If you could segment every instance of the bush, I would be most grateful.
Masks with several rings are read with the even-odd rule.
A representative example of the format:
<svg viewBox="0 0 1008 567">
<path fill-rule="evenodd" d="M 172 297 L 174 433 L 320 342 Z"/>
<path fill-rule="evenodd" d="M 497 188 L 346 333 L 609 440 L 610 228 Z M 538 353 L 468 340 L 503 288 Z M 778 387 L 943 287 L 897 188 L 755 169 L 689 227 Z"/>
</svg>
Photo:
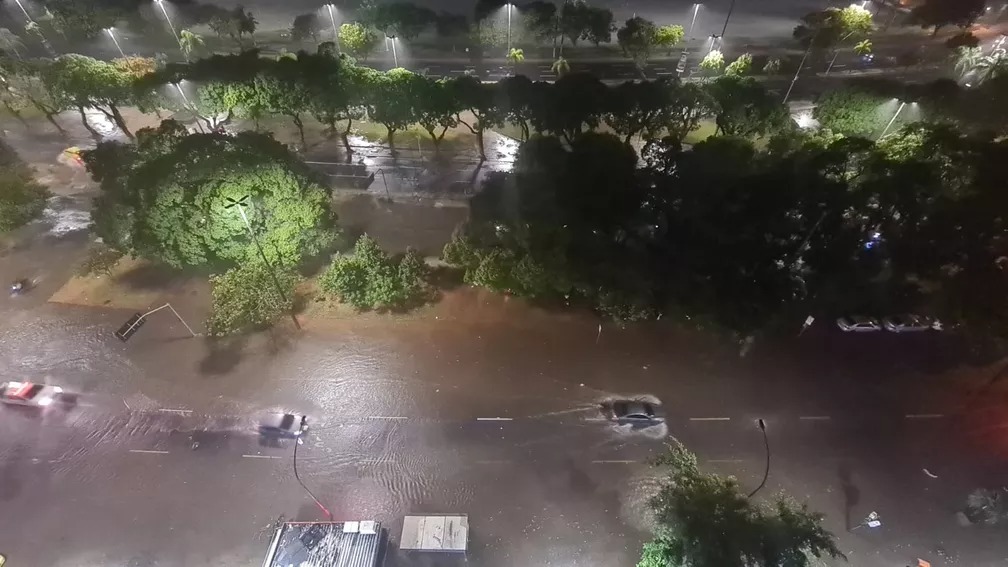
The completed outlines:
<svg viewBox="0 0 1008 567">
<path fill-rule="evenodd" d="M 365 234 L 358 239 L 352 256 L 341 255 L 336 257 L 330 266 L 319 278 L 319 288 L 326 294 L 362 310 L 400 308 L 420 300 L 426 294 L 428 270 L 422 257 L 413 250 L 408 250 L 398 264 L 391 259 L 374 240 Z"/>
<path fill-rule="evenodd" d="M 112 248 L 102 243 L 97 243 L 89 249 L 88 254 L 85 260 L 78 269 L 78 275 L 85 276 L 96 274 L 110 275 L 111 271 L 124 255 L 121 251 Z"/>
<path fill-rule="evenodd" d="M 0 232 L 7 232 L 23 225 L 39 215 L 43 210 L 49 194 L 48 190 L 35 181 L 32 170 L 19 160 L 14 153 L 5 147 L 0 147 Z"/>
<path fill-rule="evenodd" d="M 212 305 L 211 312 L 206 324 L 209 335 L 217 336 L 253 330 L 257 330 L 270 327 L 278 317 L 292 310 L 293 306 L 294 287 L 298 278 L 293 272 L 277 268 L 277 277 L 286 297 L 282 297 L 277 290 L 270 268 L 261 263 L 249 263 L 229 270 L 223 274 L 210 276 Z"/>
</svg>

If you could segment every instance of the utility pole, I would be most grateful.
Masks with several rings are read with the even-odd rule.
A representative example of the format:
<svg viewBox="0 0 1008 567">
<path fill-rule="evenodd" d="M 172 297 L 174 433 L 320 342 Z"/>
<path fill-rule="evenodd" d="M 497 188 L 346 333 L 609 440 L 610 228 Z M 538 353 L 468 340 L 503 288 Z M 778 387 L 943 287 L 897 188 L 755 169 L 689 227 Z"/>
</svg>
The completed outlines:
<svg viewBox="0 0 1008 567">
<path fill-rule="evenodd" d="M 724 36 L 731 16 L 736 2 L 736 0 L 732 0 L 729 10 L 726 16 L 725 22 L 722 31 L 721 35 L 722 41 Z"/>
</svg>

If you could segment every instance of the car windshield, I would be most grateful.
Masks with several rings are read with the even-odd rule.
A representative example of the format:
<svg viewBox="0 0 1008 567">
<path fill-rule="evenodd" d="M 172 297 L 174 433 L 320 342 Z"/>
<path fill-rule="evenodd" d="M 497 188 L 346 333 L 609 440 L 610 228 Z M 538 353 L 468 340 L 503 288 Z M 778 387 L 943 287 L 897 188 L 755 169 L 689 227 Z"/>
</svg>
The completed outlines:
<svg viewBox="0 0 1008 567">
<path fill-rule="evenodd" d="M 41 392 L 45 385 L 38 384 L 34 384 L 29 387 L 23 387 L 18 390 L 14 394 L 15 396 L 26 400 L 31 400 Z"/>
</svg>

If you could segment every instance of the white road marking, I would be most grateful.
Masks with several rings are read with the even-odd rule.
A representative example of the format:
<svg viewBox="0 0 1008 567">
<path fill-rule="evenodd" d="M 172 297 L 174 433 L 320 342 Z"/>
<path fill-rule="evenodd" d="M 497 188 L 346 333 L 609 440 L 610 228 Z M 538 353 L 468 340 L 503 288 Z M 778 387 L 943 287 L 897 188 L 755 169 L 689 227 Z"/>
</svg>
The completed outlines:
<svg viewBox="0 0 1008 567">
<path fill-rule="evenodd" d="M 708 463 L 717 463 L 721 464 L 730 463 L 738 463 L 745 462 L 741 459 L 712 459 L 705 461 Z"/>
<path fill-rule="evenodd" d="M 376 420 L 407 420 L 407 417 L 399 416 L 369 416 L 365 419 Z"/>
<path fill-rule="evenodd" d="M 632 464 L 638 462 L 633 460 L 593 460 L 592 463 L 595 464 Z"/>
<path fill-rule="evenodd" d="M 829 416 L 800 416 L 798 419 L 808 421 L 822 421 L 829 420 L 832 418 Z"/>
<path fill-rule="evenodd" d="M 280 456 L 266 455 L 261 455 L 243 454 L 242 457 L 245 458 L 249 458 L 272 459 L 281 459 L 284 457 Z"/>
<path fill-rule="evenodd" d="M 477 460 L 475 464 L 488 465 L 508 464 L 511 462 L 507 460 Z"/>
<path fill-rule="evenodd" d="M 144 450 L 132 449 L 128 452 L 134 453 L 157 454 L 169 454 L 169 451 L 155 450 Z"/>
<path fill-rule="evenodd" d="M 908 414 L 904 416 L 907 419 L 930 419 L 945 418 L 944 414 Z"/>
<path fill-rule="evenodd" d="M 479 417 L 478 416 L 477 421 L 513 421 L 513 418 L 501 417 Z"/>
<path fill-rule="evenodd" d="M 162 412 L 175 413 L 183 414 L 192 413 L 192 410 L 184 409 L 178 409 L 160 408 L 158 411 Z"/>
<path fill-rule="evenodd" d="M 691 421 L 730 421 L 731 417 L 692 417 L 688 419 Z"/>
</svg>

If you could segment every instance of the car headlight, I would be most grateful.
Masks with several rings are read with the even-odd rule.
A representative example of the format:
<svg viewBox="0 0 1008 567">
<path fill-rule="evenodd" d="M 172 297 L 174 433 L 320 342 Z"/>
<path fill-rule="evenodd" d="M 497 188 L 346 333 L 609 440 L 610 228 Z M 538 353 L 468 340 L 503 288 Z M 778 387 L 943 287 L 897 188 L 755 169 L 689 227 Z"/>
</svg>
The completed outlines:
<svg viewBox="0 0 1008 567">
<path fill-rule="evenodd" d="M 51 404 L 53 400 L 51 399 L 53 398 L 46 396 L 48 397 L 43 397 L 38 400 L 38 405 L 41 406 L 47 406 Z"/>
<path fill-rule="evenodd" d="M 63 391 L 62 387 L 56 386 L 54 387 L 53 388 L 54 392 L 58 394 L 63 392 Z"/>
</svg>

